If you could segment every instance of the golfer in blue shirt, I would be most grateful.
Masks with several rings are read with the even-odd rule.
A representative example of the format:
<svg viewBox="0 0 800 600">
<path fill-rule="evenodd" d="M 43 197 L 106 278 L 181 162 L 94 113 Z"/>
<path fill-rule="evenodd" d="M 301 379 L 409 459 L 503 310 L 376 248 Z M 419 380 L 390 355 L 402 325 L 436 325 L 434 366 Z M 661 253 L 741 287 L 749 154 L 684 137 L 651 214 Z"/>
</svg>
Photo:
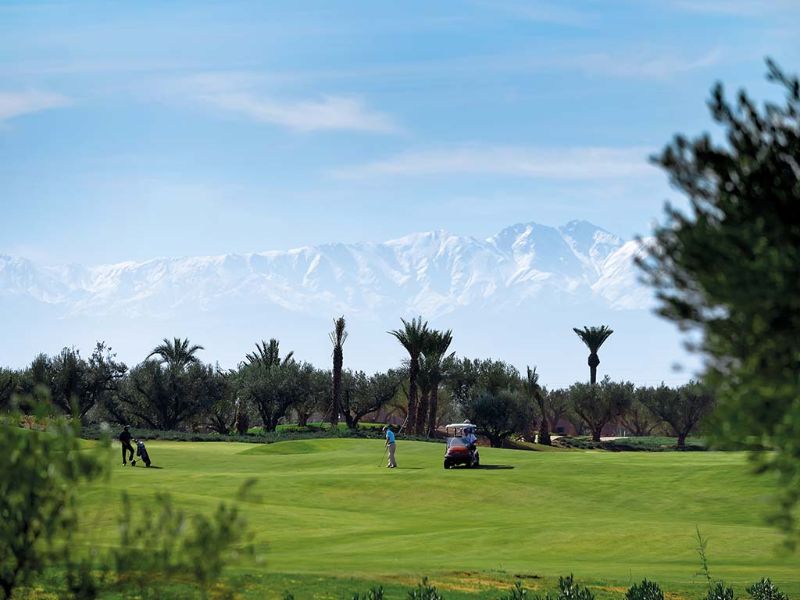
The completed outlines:
<svg viewBox="0 0 800 600">
<path fill-rule="evenodd" d="M 387 468 L 396 468 L 395 453 L 395 435 L 391 428 L 392 427 L 388 425 L 383 427 L 383 430 L 385 433 L 386 442 L 385 443 L 388 450 L 388 461 Z"/>
</svg>

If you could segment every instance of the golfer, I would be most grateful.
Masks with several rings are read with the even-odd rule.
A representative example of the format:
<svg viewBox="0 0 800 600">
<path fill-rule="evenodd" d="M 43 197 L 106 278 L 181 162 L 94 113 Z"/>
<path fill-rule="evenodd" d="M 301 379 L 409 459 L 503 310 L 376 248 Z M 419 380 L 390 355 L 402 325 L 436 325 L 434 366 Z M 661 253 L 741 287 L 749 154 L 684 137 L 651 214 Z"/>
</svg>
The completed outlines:
<svg viewBox="0 0 800 600">
<path fill-rule="evenodd" d="M 132 436 L 127 425 L 123 429 L 118 438 L 121 443 L 122 447 L 122 462 L 124 467 L 127 464 L 126 459 L 126 449 L 129 453 L 129 458 L 133 463 L 134 457 L 134 449 L 131 444 Z"/>
<path fill-rule="evenodd" d="M 388 450 L 388 461 L 387 468 L 396 468 L 395 453 L 395 435 L 391 428 L 392 427 L 388 425 L 383 428 L 386 440 L 385 444 Z"/>
</svg>

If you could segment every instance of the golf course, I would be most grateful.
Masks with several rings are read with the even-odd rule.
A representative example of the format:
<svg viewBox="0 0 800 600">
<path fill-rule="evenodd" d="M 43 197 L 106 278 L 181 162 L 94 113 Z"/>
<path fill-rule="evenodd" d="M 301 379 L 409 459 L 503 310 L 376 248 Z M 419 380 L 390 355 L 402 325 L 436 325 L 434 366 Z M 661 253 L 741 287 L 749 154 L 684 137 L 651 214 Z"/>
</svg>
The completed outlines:
<svg viewBox="0 0 800 600">
<path fill-rule="evenodd" d="M 280 597 L 288 591 L 298 598 L 338 598 L 382 584 L 388 597 L 400 597 L 426 575 L 446 598 L 476 597 L 495 598 L 519 579 L 531 590 L 549 591 L 560 576 L 572 573 L 600 597 L 621 597 L 628 586 L 646 577 L 659 583 L 670 598 L 704 596 L 706 583 L 697 549 L 697 527 L 708 541 L 706 550 L 711 577 L 725 580 L 742 596 L 747 585 L 768 576 L 791 596 L 800 593 L 800 570 L 796 556 L 779 554 L 780 535 L 763 522 L 771 491 L 766 478 L 751 475 L 744 454 L 715 452 L 617 452 L 552 450 L 536 452 L 481 448 L 482 469 L 442 469 L 443 444 L 398 440 L 398 469 L 384 469 L 382 441 L 371 439 L 313 439 L 264 444 L 153 441 L 148 444 L 155 468 L 123 467 L 115 459 L 110 478 L 81 492 L 82 518 L 91 523 L 85 543 L 107 545 L 117 539 L 116 524 L 123 489 L 137 502 L 147 503 L 156 492 L 168 492 L 179 506 L 191 512 L 210 512 L 222 501 L 232 502 L 243 481 L 256 479 L 252 497 L 241 503 L 260 559 L 236 562 L 225 573 L 242 597 Z"/>
</svg>

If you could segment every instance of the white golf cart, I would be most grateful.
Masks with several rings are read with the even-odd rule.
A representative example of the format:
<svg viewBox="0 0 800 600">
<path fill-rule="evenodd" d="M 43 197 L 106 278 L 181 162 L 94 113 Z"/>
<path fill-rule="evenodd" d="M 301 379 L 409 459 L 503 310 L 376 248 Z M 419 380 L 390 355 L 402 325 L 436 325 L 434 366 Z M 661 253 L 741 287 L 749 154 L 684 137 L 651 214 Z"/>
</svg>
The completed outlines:
<svg viewBox="0 0 800 600">
<path fill-rule="evenodd" d="M 444 468 L 449 469 L 457 465 L 465 465 L 470 468 L 480 466 L 480 460 L 479 453 L 476 444 L 477 439 L 476 434 L 476 426 L 466 420 L 465 422 L 446 425 L 447 447 L 444 459 Z"/>
</svg>

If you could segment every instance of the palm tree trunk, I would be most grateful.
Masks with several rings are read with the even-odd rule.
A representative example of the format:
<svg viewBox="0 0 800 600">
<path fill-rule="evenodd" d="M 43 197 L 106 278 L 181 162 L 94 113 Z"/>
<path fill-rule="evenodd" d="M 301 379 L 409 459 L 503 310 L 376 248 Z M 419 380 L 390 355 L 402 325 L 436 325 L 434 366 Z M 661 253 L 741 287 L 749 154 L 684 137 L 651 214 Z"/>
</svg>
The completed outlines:
<svg viewBox="0 0 800 600">
<path fill-rule="evenodd" d="M 417 410 L 416 421 L 414 429 L 415 434 L 420 435 L 424 434 L 426 420 L 428 416 L 429 398 L 429 393 L 426 389 L 420 396 L 419 403 Z"/>
<path fill-rule="evenodd" d="M 429 405 L 429 413 L 426 433 L 427 437 L 434 437 L 436 430 L 436 423 L 438 407 L 438 384 L 432 387 Z"/>
<path fill-rule="evenodd" d="M 587 361 L 590 368 L 590 383 L 595 385 L 596 381 L 597 367 L 600 362 L 598 355 L 593 351 L 589 356 L 588 361 Z"/>
<path fill-rule="evenodd" d="M 332 403 L 331 401 L 329 420 L 331 428 L 337 428 L 339 420 L 339 414 L 341 410 L 342 380 L 343 353 L 342 348 L 337 346 L 334 350 L 333 363 L 333 386 Z"/>
<path fill-rule="evenodd" d="M 547 418 L 543 418 L 540 425 L 539 434 L 539 444 L 551 446 L 550 433 Z"/>
<path fill-rule="evenodd" d="M 416 424 L 417 412 L 417 377 L 419 369 L 418 359 L 416 357 L 412 357 L 409 368 L 409 381 L 408 400 L 407 421 L 409 428 L 413 430 Z"/>
</svg>

